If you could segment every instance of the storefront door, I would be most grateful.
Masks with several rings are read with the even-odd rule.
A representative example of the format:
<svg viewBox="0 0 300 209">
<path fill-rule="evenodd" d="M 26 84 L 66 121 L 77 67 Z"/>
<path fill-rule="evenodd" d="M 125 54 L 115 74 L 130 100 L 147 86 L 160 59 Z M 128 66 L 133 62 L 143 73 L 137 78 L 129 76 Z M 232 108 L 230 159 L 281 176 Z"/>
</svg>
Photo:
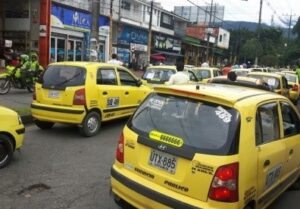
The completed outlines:
<svg viewBox="0 0 300 209">
<path fill-rule="evenodd" d="M 52 37 L 51 40 L 51 50 L 50 54 L 51 58 L 50 60 L 51 62 L 55 62 L 64 61 L 65 60 L 66 52 L 65 48 L 66 42 L 67 41 L 63 38 Z"/>
<path fill-rule="evenodd" d="M 68 47 L 67 53 L 68 61 L 81 61 L 82 59 L 82 41 L 76 40 L 68 40 L 68 42 L 67 49 Z"/>
</svg>

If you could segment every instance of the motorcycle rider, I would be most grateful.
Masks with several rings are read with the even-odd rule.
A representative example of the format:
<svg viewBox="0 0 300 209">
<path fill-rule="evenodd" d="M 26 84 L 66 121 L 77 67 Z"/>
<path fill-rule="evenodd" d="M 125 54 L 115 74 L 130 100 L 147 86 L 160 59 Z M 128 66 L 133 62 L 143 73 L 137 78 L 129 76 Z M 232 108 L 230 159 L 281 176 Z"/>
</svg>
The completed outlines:
<svg viewBox="0 0 300 209">
<path fill-rule="evenodd" d="M 37 54 L 34 52 L 35 53 L 31 53 L 31 70 L 35 73 L 36 77 L 38 75 L 41 68 L 40 64 L 39 66 L 38 58 Z"/>
<path fill-rule="evenodd" d="M 26 85 L 26 81 L 28 73 L 28 72 L 31 68 L 31 64 L 29 60 L 29 56 L 26 54 L 22 54 L 20 57 L 21 60 L 19 68 L 20 68 L 21 76 L 21 83 L 24 88 Z"/>
</svg>

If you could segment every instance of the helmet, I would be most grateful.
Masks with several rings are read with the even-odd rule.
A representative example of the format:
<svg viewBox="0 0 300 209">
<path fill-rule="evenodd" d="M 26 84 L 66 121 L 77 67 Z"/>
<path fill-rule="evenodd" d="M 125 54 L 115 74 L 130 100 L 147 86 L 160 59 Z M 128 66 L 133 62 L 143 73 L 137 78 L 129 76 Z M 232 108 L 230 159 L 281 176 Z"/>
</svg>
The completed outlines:
<svg viewBox="0 0 300 209">
<path fill-rule="evenodd" d="M 29 56 L 25 54 L 22 54 L 20 57 L 22 61 L 29 61 Z"/>
<path fill-rule="evenodd" d="M 31 53 L 31 58 L 33 58 L 37 59 L 37 54 L 35 53 Z"/>
</svg>

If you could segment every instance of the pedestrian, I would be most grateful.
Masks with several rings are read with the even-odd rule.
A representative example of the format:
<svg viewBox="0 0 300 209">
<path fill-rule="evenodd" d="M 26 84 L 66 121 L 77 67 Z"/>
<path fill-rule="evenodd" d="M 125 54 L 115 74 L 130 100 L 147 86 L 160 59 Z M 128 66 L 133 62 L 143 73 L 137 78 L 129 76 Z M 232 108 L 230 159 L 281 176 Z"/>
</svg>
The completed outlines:
<svg viewBox="0 0 300 209">
<path fill-rule="evenodd" d="M 123 62 L 118 60 L 117 54 L 112 54 L 112 59 L 111 59 L 106 63 L 121 65 L 123 65 Z"/>
<path fill-rule="evenodd" d="M 184 66 L 183 62 L 178 62 L 176 65 L 177 72 L 175 74 L 171 75 L 169 81 L 168 81 L 164 83 L 168 85 L 177 84 L 185 84 L 189 83 L 190 80 L 189 77 L 188 71 L 182 71 L 184 70 Z"/>
<path fill-rule="evenodd" d="M 227 75 L 227 79 L 231 81 L 236 81 L 237 80 L 237 76 L 235 72 L 234 71 L 230 71 Z"/>
</svg>

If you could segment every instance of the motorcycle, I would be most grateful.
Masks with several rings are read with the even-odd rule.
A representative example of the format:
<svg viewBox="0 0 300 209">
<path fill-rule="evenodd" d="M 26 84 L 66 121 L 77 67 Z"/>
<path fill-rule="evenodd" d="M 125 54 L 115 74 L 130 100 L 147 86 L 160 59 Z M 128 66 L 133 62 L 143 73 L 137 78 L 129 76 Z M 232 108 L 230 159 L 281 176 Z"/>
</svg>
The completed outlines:
<svg viewBox="0 0 300 209">
<path fill-rule="evenodd" d="M 21 75 L 21 69 L 9 66 L 6 69 L 5 73 L 0 74 L 0 95 L 7 94 L 10 90 L 12 87 L 18 89 L 26 89 L 30 92 L 34 92 L 35 83 L 38 79 L 40 74 L 41 74 L 42 70 L 35 71 L 33 70 L 28 70 L 26 74 L 26 77 L 25 84 L 22 84 Z"/>
</svg>

